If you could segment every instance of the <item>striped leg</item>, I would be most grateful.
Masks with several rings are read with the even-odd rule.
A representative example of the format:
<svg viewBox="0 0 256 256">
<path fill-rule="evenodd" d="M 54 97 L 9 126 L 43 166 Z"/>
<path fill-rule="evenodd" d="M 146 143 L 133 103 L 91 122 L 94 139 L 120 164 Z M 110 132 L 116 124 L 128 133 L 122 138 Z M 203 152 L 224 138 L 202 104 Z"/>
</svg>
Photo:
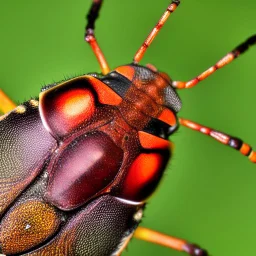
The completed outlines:
<svg viewBox="0 0 256 256">
<path fill-rule="evenodd" d="M 241 44 L 232 51 L 230 52 L 220 60 L 213 66 L 212 66 L 208 69 L 195 78 L 189 81 L 185 82 L 177 81 L 173 81 L 172 84 L 173 87 L 179 89 L 183 89 L 190 88 L 194 86 L 211 75 L 217 70 L 223 67 L 231 62 L 241 54 L 248 50 L 249 47 L 255 44 L 256 44 L 256 35 L 254 35 L 249 38 L 243 43 Z"/>
<path fill-rule="evenodd" d="M 0 89 L 0 112 L 2 112 L 4 114 L 14 109 L 16 106 L 12 100 Z"/>
<path fill-rule="evenodd" d="M 100 65 L 101 70 L 104 75 L 110 72 L 110 69 L 108 64 L 96 40 L 94 33 L 95 26 L 95 22 L 99 15 L 99 13 L 103 0 L 93 0 L 93 2 L 90 10 L 87 16 L 88 23 L 87 24 L 85 30 L 85 39 L 90 45 Z"/>
<path fill-rule="evenodd" d="M 160 30 L 167 20 L 171 13 L 175 11 L 175 10 L 178 6 L 180 4 L 180 0 L 173 0 L 171 4 L 168 7 L 156 25 L 141 46 L 135 55 L 133 62 L 134 63 L 139 63 L 143 57 L 147 49 L 150 45 Z"/>
<path fill-rule="evenodd" d="M 207 252 L 196 245 L 188 243 L 187 241 L 174 237 L 169 236 L 158 232 L 153 230 L 148 229 L 143 227 L 138 227 L 136 231 L 135 232 L 134 237 L 138 239 L 143 240 L 150 242 L 155 243 L 159 245 L 168 247 L 175 250 L 185 252 L 192 256 L 207 256 L 208 254 Z"/>
<path fill-rule="evenodd" d="M 248 158 L 251 162 L 256 163 L 256 152 L 252 149 L 250 145 L 243 142 L 241 139 L 233 137 L 229 135 L 224 133 L 205 126 L 199 124 L 189 120 L 181 118 L 179 118 L 179 120 L 180 124 L 191 129 L 198 131 L 213 138 L 219 142 L 223 144 L 227 145 L 235 149 L 240 151 L 240 153 L 248 157 Z"/>
</svg>

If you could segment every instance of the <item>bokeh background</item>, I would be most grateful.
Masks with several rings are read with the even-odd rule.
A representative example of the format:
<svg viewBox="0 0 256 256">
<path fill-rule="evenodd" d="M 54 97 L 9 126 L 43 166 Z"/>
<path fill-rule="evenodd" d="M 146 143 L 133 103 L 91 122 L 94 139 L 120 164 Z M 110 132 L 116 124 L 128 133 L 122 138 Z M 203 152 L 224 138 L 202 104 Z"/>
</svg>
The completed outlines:
<svg viewBox="0 0 256 256">
<path fill-rule="evenodd" d="M 176 146 L 174 155 L 161 185 L 148 204 L 143 221 L 144 226 L 195 242 L 208 249 L 212 256 L 230 256 L 255 255 L 256 223 L 256 167 L 237 152 L 216 142 L 205 136 L 182 127 L 172 138 Z M 46 0 L 42 1 L 24 0 L 1 1 L 0 14 L 0 87 L 17 102 L 21 102 L 39 94 L 41 86 L 55 81 L 89 72 L 99 71 L 99 67 L 89 47 L 83 40 L 84 17 L 92 1 L 87 0 Z M 162 70 L 168 72 L 173 79 L 185 81 L 192 78 L 214 63 L 230 50 L 256 32 L 256 21 L 255 16 L 256 2 L 251 0 L 206 1 L 202 0 L 190 1 L 184 0 L 170 19 L 144 57 L 142 64 L 150 62 Z M 256 105 L 256 46 L 249 52 L 192 89 L 180 91 L 180 95 L 183 101 L 183 108 L 179 115 L 237 136 L 256 146 L 256 119 L 255 115 Z M 169 3 L 169 0 L 154 1 L 150 0 L 131 1 L 105 0 L 101 16 L 97 23 L 96 35 L 112 68 L 120 65 L 130 63 L 134 54 Z M 185 254 L 133 239 L 124 255 L 126 256 L 147 255 L 176 256 Z"/>
</svg>

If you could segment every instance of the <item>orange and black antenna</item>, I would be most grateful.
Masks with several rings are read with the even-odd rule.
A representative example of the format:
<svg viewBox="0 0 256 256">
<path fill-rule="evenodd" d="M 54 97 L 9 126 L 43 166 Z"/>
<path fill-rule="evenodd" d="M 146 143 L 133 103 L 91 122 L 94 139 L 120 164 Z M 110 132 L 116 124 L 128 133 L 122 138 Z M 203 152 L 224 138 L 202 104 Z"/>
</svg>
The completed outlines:
<svg viewBox="0 0 256 256">
<path fill-rule="evenodd" d="M 181 125 L 211 137 L 217 141 L 223 144 L 231 147 L 237 150 L 242 154 L 248 158 L 251 162 L 256 163 L 256 153 L 249 144 L 245 143 L 241 139 L 234 137 L 230 135 L 203 125 L 197 123 L 193 121 L 187 119 L 179 118 L 179 122 Z M 253 35 L 244 42 L 238 46 L 232 51 L 227 54 L 214 65 L 208 69 L 198 76 L 191 80 L 186 82 L 176 81 L 172 81 L 171 85 L 177 89 L 184 89 L 193 87 L 201 81 L 205 79 L 212 74 L 217 70 L 223 67 L 231 62 L 240 55 L 248 50 L 250 46 L 256 44 L 256 35 Z"/>
<path fill-rule="evenodd" d="M 251 162 L 256 163 L 256 153 L 251 147 L 249 144 L 245 143 L 240 139 L 227 134 L 202 125 L 194 122 L 190 120 L 179 118 L 179 123 L 184 126 L 193 130 L 195 130 L 201 133 L 209 136 L 221 143 L 225 145 L 227 145 L 237 150 L 242 154 L 248 157 L 248 158 Z"/>
<path fill-rule="evenodd" d="M 104 75 L 110 72 L 110 69 L 108 64 L 105 58 L 103 53 L 100 48 L 96 40 L 94 32 L 95 26 L 95 22 L 99 15 L 99 12 L 102 5 L 103 0 L 93 0 L 93 2 L 90 10 L 87 16 L 88 23 L 87 24 L 85 28 L 85 41 L 87 41 L 90 45 L 100 65 L 101 70 L 103 74 Z"/>
<path fill-rule="evenodd" d="M 172 12 L 174 12 L 180 3 L 180 0 L 173 0 L 164 13 L 160 19 L 141 46 L 135 55 L 135 56 L 132 62 L 136 64 L 140 62 L 144 55 L 147 49 L 150 45 L 156 36 L 167 20 Z"/>
<path fill-rule="evenodd" d="M 241 54 L 248 50 L 250 46 L 256 44 L 256 35 L 254 35 L 249 38 L 243 43 L 238 46 L 232 51 L 227 54 L 214 65 L 209 68 L 205 71 L 193 79 L 189 81 L 185 82 L 179 81 L 173 81 L 172 84 L 173 87 L 179 89 L 183 89 L 190 88 L 194 86 L 211 75 L 217 70 L 225 66 L 231 62 Z"/>
</svg>

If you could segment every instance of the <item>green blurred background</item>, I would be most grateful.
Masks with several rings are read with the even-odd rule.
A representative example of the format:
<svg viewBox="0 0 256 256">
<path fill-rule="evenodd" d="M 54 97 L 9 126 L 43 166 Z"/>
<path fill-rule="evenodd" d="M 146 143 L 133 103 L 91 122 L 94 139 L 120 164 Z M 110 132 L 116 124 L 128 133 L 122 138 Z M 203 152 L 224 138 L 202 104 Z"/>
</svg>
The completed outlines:
<svg viewBox="0 0 256 256">
<path fill-rule="evenodd" d="M 151 199 L 146 210 L 143 225 L 157 230 L 195 242 L 208 249 L 212 256 L 230 256 L 255 255 L 256 221 L 256 175 L 255 166 L 237 152 L 213 141 L 209 138 L 182 127 L 172 138 L 176 145 L 174 155 L 160 188 Z M 84 17 L 92 1 L 87 0 L 46 0 L 42 1 L 26 0 L 2 1 L 0 9 L 0 24 L 1 28 L 0 53 L 1 64 L 0 87 L 17 102 L 21 102 L 39 94 L 41 86 L 67 77 L 100 70 L 91 49 L 83 40 Z M 185 81 L 192 78 L 214 63 L 230 50 L 256 32 L 256 2 L 251 0 L 207 1 L 203 0 L 191 1 L 184 0 L 165 26 L 144 57 L 142 64 L 150 62 L 162 70 L 168 72 L 173 79 Z M 180 95 L 183 101 L 183 108 L 179 115 L 240 137 L 247 142 L 256 145 L 255 131 L 256 127 L 255 111 L 256 79 L 256 46 L 233 63 L 216 73 L 193 89 L 180 91 Z M 136 51 L 169 3 L 169 0 L 154 1 L 150 0 L 131 1 L 105 0 L 101 16 L 97 23 L 96 35 L 112 68 L 130 62 Z M 133 239 L 124 255 L 169 255 L 176 256 L 185 254 Z"/>
</svg>

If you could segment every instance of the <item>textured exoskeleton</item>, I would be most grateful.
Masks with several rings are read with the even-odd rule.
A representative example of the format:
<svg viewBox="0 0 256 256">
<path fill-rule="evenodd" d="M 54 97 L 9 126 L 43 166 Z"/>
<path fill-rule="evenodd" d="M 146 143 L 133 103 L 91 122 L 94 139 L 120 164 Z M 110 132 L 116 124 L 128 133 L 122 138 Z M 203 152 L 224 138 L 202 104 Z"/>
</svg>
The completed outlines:
<svg viewBox="0 0 256 256">
<path fill-rule="evenodd" d="M 182 105 L 174 89 L 170 88 L 167 76 L 138 65 L 127 65 L 118 68 L 105 76 L 94 74 L 81 76 L 43 89 L 38 100 L 34 99 L 26 102 L 1 118 L 0 126 L 0 212 L 1 216 L 0 229 L 0 243 L 1 253 L 9 255 L 118 255 L 140 222 L 146 200 L 155 189 L 161 178 L 171 153 L 168 136 L 177 129 L 176 114 Z"/>
</svg>

